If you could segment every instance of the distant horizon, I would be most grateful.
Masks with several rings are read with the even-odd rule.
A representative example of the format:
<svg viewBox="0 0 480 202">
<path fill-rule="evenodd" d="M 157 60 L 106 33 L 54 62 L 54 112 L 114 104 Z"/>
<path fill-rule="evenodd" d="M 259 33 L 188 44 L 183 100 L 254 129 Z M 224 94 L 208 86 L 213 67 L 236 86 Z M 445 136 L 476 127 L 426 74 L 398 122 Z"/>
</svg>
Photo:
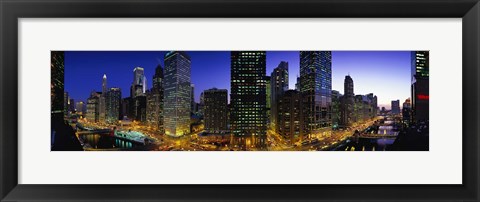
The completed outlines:
<svg viewBox="0 0 480 202">
<path fill-rule="evenodd" d="M 391 100 L 400 100 L 400 108 L 405 100 L 410 97 L 411 73 L 410 51 L 332 51 L 332 90 L 338 91 L 343 95 L 343 83 L 346 75 L 350 75 L 354 82 L 354 94 L 361 95 L 372 93 L 378 97 L 378 107 L 391 110 Z M 148 89 L 152 87 L 152 79 L 155 69 L 159 63 L 164 69 L 163 58 L 168 51 L 65 51 L 65 90 L 75 102 L 86 101 L 92 91 L 102 91 L 102 76 L 106 74 L 108 88 L 115 87 L 121 88 L 123 98 L 130 96 L 130 86 L 132 82 L 134 67 L 140 67 L 144 68 Z M 185 51 L 191 58 L 191 80 L 195 87 L 195 101 L 199 102 L 200 93 L 210 88 L 227 89 L 230 96 L 230 51 Z M 289 89 L 295 89 L 296 78 L 299 74 L 299 51 L 267 51 L 266 76 L 270 76 L 271 72 L 282 61 L 289 62 Z"/>
</svg>

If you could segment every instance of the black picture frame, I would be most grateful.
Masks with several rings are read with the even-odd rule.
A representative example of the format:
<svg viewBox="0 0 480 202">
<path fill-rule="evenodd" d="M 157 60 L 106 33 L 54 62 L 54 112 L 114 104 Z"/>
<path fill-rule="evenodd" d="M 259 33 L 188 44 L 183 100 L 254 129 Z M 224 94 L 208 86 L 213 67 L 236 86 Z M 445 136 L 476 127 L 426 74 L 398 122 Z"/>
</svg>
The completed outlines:
<svg viewBox="0 0 480 202">
<path fill-rule="evenodd" d="M 76 0 L 0 0 L 1 60 L 0 74 L 1 78 L 0 99 L 0 149 L 1 153 L 0 188 L 1 201 L 224 201 L 330 201 L 334 200 L 353 201 L 370 201 L 374 200 L 389 201 L 479 201 L 479 155 L 478 120 L 479 110 L 478 106 L 479 88 L 479 30 L 480 6 L 477 0 L 256 0 L 145 0 L 141 1 L 129 0 L 110 1 Z M 250 18 L 254 17 L 267 18 L 329 18 L 333 17 L 346 18 L 462 18 L 462 78 L 462 96 L 463 102 L 462 131 L 463 145 L 462 158 L 463 185 L 457 185 L 236 185 L 28 185 L 18 184 L 18 100 L 18 18 L 104 18 L 204 17 L 223 18 Z M 456 68 L 451 71 L 461 71 Z"/>
</svg>

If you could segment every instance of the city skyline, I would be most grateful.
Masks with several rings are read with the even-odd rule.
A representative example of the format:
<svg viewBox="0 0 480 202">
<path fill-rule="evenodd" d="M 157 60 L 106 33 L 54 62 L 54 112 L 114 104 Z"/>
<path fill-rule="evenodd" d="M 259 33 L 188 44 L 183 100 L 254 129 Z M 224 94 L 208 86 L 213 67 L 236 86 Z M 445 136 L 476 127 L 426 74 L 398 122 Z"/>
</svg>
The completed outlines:
<svg viewBox="0 0 480 202">
<path fill-rule="evenodd" d="M 141 63 L 163 52 L 108 52 L 103 54 L 75 52 L 73 57 L 67 52 L 51 51 L 51 73 L 52 150 L 80 150 L 91 151 L 106 150 L 191 151 L 367 151 L 429 150 L 429 51 L 391 52 L 342 52 L 324 51 L 272 52 L 253 50 L 255 51 L 203 52 L 169 51 L 161 58 L 157 57 L 154 76 L 149 76 L 148 65 Z M 92 89 L 84 107 L 78 91 Z M 96 74 L 102 74 L 101 91 L 96 90 Z M 122 91 L 130 79 L 130 96 L 122 96 Z M 84 60 L 70 63 L 65 58 L 83 56 Z M 267 68 L 267 63 L 278 64 L 271 72 Z M 299 58 L 299 69 L 289 64 Z M 229 53 L 229 65 L 223 61 L 225 53 Z M 111 68 L 86 68 L 84 67 L 103 65 Z M 77 84 L 71 90 L 68 83 Z M 383 97 L 383 105 L 379 105 L 379 99 Z M 97 54 L 95 58 L 87 54 Z M 292 79 L 296 83 L 290 87 Z M 75 99 L 79 107 L 75 109 Z M 129 71 L 129 66 L 136 66 Z M 92 78 L 87 79 L 84 73 Z"/>
<path fill-rule="evenodd" d="M 404 100 L 411 96 L 409 87 L 411 80 L 411 74 L 410 51 L 332 51 L 332 90 L 338 91 L 343 94 L 343 79 L 345 75 L 350 75 L 355 81 L 355 94 L 364 94 L 373 93 L 378 96 L 378 106 L 390 109 L 391 100 Z M 164 69 L 163 59 L 167 51 L 66 51 L 65 56 L 65 91 L 76 101 L 85 101 L 93 90 L 101 92 L 102 86 L 102 78 L 105 73 L 108 78 L 108 87 L 120 87 L 123 97 L 127 97 L 130 93 L 131 79 L 131 73 L 136 66 L 144 68 L 147 86 L 152 86 L 152 78 L 159 63 Z M 199 102 L 201 93 L 205 90 L 215 88 L 228 90 L 228 98 L 230 102 L 230 51 L 186 51 L 192 59 L 191 70 L 191 80 L 195 87 L 195 101 Z M 289 62 L 289 89 L 294 89 L 299 71 L 299 51 L 266 51 L 266 75 L 269 75 L 282 61 Z"/>
</svg>

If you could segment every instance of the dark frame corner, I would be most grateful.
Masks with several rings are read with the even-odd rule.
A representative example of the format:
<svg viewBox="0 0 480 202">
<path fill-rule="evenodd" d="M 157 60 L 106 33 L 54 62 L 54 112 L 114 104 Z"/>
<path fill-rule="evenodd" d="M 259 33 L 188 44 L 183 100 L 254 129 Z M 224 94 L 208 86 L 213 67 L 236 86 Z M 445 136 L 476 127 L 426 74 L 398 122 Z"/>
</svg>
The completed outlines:
<svg viewBox="0 0 480 202">
<path fill-rule="evenodd" d="M 327 200 L 351 200 L 366 201 L 373 200 L 392 201 L 396 200 L 419 201 L 445 200 L 452 201 L 479 201 L 479 143 L 478 132 L 479 64 L 480 5 L 477 0 L 413 0 L 409 1 L 397 0 L 263 0 L 252 1 L 228 0 L 224 1 L 218 0 L 146 0 L 137 2 L 133 0 L 104 1 L 78 0 L 0 0 L 0 42 L 1 46 L 0 55 L 0 179 L 0 201 L 91 201 L 110 200 L 115 201 L 128 200 L 197 201 L 236 201 L 240 200 L 251 201 L 272 201 L 281 200 L 285 201 L 304 200 L 320 201 Z M 43 17 L 66 18 L 79 17 L 262 17 L 360 17 L 445 18 L 463 18 L 462 35 L 463 56 L 462 60 L 463 94 L 463 185 L 20 185 L 17 180 L 18 172 L 17 142 L 18 116 L 17 67 L 18 55 L 18 18 L 34 18 Z M 82 193 L 89 193 L 88 197 Z"/>
</svg>

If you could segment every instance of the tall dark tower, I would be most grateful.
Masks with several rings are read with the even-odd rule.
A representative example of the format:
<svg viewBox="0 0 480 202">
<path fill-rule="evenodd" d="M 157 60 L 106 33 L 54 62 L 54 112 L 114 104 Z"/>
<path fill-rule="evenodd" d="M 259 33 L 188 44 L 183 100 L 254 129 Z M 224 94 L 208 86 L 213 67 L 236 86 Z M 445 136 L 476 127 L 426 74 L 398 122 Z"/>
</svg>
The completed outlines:
<svg viewBox="0 0 480 202">
<path fill-rule="evenodd" d="M 300 90 L 302 94 L 302 99 L 304 100 L 303 107 L 304 134 L 309 136 L 312 135 L 326 135 L 330 130 L 332 123 L 331 113 L 332 109 L 331 97 L 332 75 L 331 60 L 332 56 L 331 51 L 300 51 Z"/>
<path fill-rule="evenodd" d="M 156 67 L 155 72 L 155 73 L 153 77 L 153 89 L 162 90 L 163 90 L 163 83 L 164 75 L 162 66 L 160 64 Z"/>
<path fill-rule="evenodd" d="M 209 133 L 218 133 L 222 134 L 227 130 L 228 120 L 227 116 L 228 112 L 227 104 L 228 94 L 227 89 L 218 89 L 214 88 L 210 89 L 204 91 L 205 107 L 204 119 L 205 125 L 205 130 Z"/>
<path fill-rule="evenodd" d="M 231 54 L 231 110 L 231 130 L 235 137 L 240 137 L 249 138 L 251 141 L 245 141 L 260 147 L 265 146 L 266 138 L 267 121 L 266 112 L 266 83 L 265 79 L 266 73 L 266 51 L 232 51 Z"/>
<path fill-rule="evenodd" d="M 51 112 L 52 120 L 57 119 L 61 121 L 63 119 L 64 111 L 64 51 L 51 51 Z"/>
<path fill-rule="evenodd" d="M 411 92 L 412 122 L 423 122 L 429 120 L 429 51 L 411 51 L 411 67 L 412 79 Z"/>
<path fill-rule="evenodd" d="M 164 132 L 164 100 L 164 95 L 163 80 L 164 78 L 163 69 L 160 64 L 155 68 L 155 73 L 152 80 L 153 82 L 153 87 L 147 93 L 147 111 L 146 109 L 147 117 L 147 124 L 152 127 L 154 127 L 158 131 L 163 134 Z"/>
<path fill-rule="evenodd" d="M 341 111 L 340 118 L 340 127 L 341 127 L 345 128 L 350 126 L 353 120 L 354 102 L 355 97 L 354 96 L 354 86 L 353 79 L 349 76 L 351 75 L 346 75 L 344 81 L 344 94 L 342 98 L 341 96 L 341 102 L 340 113 Z"/>
<path fill-rule="evenodd" d="M 349 76 L 351 75 L 347 75 L 346 77 L 345 75 L 344 86 L 344 94 L 345 96 L 349 96 L 353 97 L 354 95 L 354 86 L 353 79 Z"/>
<path fill-rule="evenodd" d="M 278 101 L 285 92 L 289 89 L 288 68 L 288 62 L 282 61 L 273 71 L 271 74 L 270 78 L 271 84 L 270 83 L 271 89 L 271 98 L 270 96 L 271 102 L 271 113 L 270 120 L 276 131 L 278 131 L 279 127 L 277 123 L 278 115 Z"/>
</svg>

